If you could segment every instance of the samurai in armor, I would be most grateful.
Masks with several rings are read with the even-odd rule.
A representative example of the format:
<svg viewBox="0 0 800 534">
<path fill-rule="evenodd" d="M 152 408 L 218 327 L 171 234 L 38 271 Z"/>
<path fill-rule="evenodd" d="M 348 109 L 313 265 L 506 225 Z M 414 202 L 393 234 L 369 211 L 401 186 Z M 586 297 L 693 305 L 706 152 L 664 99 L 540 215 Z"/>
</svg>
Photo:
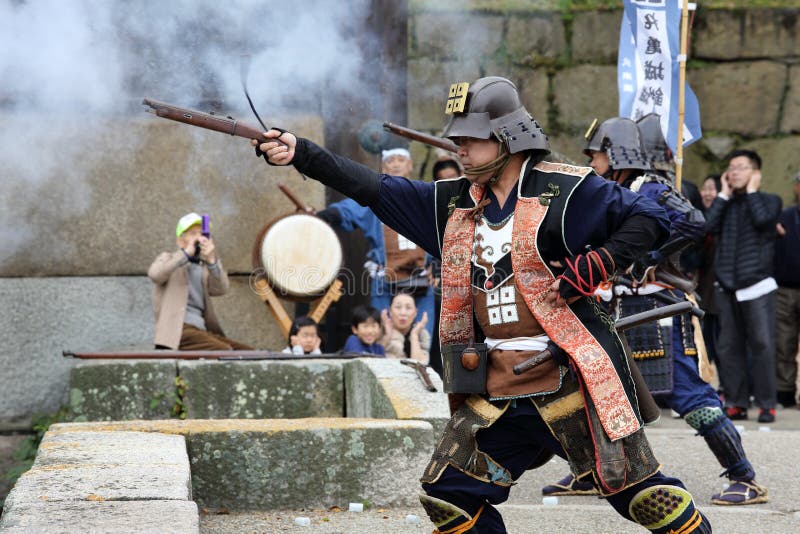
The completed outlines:
<svg viewBox="0 0 800 534">
<path fill-rule="evenodd" d="M 686 298 L 682 291 L 662 282 L 661 278 L 680 281 L 680 273 L 675 264 L 680 251 L 704 237 L 704 218 L 675 187 L 667 170 L 670 160 L 656 115 L 647 115 L 643 125 L 626 118 L 611 118 L 588 132 L 585 153 L 591 160 L 591 166 L 598 174 L 662 205 L 668 214 L 671 224 L 670 238 L 663 246 L 638 258 L 627 275 L 634 283 L 597 292 L 612 302 L 612 316 L 624 317 Z M 747 458 L 738 432 L 723 410 L 718 394 L 699 373 L 698 360 L 706 365 L 694 341 L 695 331 L 690 314 L 655 323 L 649 323 L 633 328 L 626 333 L 631 352 L 651 392 L 660 395 L 668 405 L 702 436 L 724 469 L 722 476 L 727 476 L 731 482 L 728 488 L 712 496 L 712 503 L 720 505 L 740 505 L 768 502 L 767 489 L 755 482 L 755 471 Z M 563 480 L 543 488 L 544 495 L 572 495 L 593 493 L 592 484 L 568 474 Z"/>
<path fill-rule="evenodd" d="M 371 208 L 383 222 L 442 260 L 442 306 L 439 333 L 444 352 L 461 356 L 449 362 L 465 372 L 481 361 L 485 362 L 481 393 L 451 391 L 452 416 L 422 477 L 421 501 L 438 533 L 506 533 L 506 527 L 495 505 L 507 500 L 511 488 L 525 471 L 536 468 L 556 454 L 568 460 L 574 474 L 586 476 L 620 515 L 655 532 L 709 533 L 711 527 L 680 480 L 662 473 L 644 434 L 638 401 L 628 361 L 610 316 L 590 298 L 599 282 L 666 241 L 670 223 L 660 205 L 597 175 L 589 168 L 548 162 L 549 142 L 541 127 L 521 103 L 516 86 L 504 77 L 490 77 L 451 86 L 444 113 L 451 116 L 443 134 L 456 143 L 466 176 L 429 184 L 378 173 L 286 132 L 271 130 L 268 135 L 286 144 L 262 143 L 257 148 L 272 164 L 289 165 Z M 524 374 L 514 375 L 513 366 L 546 352 L 554 356 Z"/>
</svg>

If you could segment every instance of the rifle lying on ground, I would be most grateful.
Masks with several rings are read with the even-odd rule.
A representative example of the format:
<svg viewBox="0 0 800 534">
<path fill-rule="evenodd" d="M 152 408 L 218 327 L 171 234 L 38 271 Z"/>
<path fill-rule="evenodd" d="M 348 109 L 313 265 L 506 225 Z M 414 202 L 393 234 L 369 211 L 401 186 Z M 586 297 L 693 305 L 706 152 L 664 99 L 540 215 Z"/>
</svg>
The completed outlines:
<svg viewBox="0 0 800 534">
<path fill-rule="evenodd" d="M 264 135 L 264 129 L 241 122 L 229 116 L 225 117 L 214 113 L 207 113 L 180 107 L 148 98 L 144 98 L 141 103 L 150 107 L 147 111 L 160 117 L 203 128 L 249 139 L 256 139 L 261 142 L 272 141 L 284 144 L 276 139 L 268 138 Z"/>
<path fill-rule="evenodd" d="M 423 385 L 428 391 L 435 392 L 437 391 L 437 389 L 431 380 L 427 372 L 428 365 L 423 364 L 413 359 L 401 359 L 400 363 L 411 367 L 415 370 Z"/>
<path fill-rule="evenodd" d="M 250 351 L 203 350 L 191 351 L 165 350 L 121 351 L 97 352 L 75 352 L 66 350 L 62 353 L 64 357 L 83 359 L 164 359 L 197 360 L 203 359 L 224 361 L 239 360 L 299 360 L 322 359 L 351 359 L 367 357 L 375 357 L 374 355 L 351 352 L 294 355 L 286 353 L 256 350 Z"/>
<path fill-rule="evenodd" d="M 384 130 L 396 135 L 420 142 L 432 146 L 439 148 L 455 153 L 459 149 L 455 143 L 448 139 L 435 136 L 426 133 L 402 126 L 394 124 L 390 122 L 384 122 L 383 125 Z"/>
</svg>

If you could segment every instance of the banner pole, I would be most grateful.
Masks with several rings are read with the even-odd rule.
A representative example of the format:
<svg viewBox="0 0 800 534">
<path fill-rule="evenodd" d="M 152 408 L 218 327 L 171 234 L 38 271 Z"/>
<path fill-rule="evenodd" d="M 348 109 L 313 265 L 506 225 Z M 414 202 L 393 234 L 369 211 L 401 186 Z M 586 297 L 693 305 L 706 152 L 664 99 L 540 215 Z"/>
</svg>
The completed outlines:
<svg viewBox="0 0 800 534">
<path fill-rule="evenodd" d="M 675 164 L 676 164 L 675 183 L 676 189 L 680 191 L 681 187 L 683 160 L 683 136 L 685 109 L 686 58 L 687 60 L 687 55 L 689 0 L 682 0 L 681 26 L 680 39 L 680 52 L 678 57 L 679 63 L 679 108 L 677 130 L 677 138 Z"/>
</svg>

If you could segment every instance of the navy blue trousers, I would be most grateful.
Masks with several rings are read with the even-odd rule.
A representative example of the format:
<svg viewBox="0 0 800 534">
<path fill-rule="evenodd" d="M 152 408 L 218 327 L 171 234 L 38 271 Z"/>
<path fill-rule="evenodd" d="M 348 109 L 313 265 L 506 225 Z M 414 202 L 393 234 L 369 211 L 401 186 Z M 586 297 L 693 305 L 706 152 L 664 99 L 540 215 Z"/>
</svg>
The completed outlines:
<svg viewBox="0 0 800 534">
<path fill-rule="evenodd" d="M 705 407 L 722 407 L 722 403 L 714 388 L 700 377 L 696 359 L 684 354 L 683 338 L 680 323 L 677 319 L 673 321 L 672 336 L 673 378 L 673 390 L 670 394 L 663 396 L 670 408 L 682 416 L 694 410 Z"/>
<path fill-rule="evenodd" d="M 479 450 L 484 452 L 509 471 L 515 481 L 526 471 L 532 468 L 535 461 L 546 449 L 566 459 L 566 455 L 560 444 L 551 433 L 536 409 L 529 400 L 522 399 L 510 407 L 491 427 L 478 431 L 476 437 Z M 475 525 L 480 534 L 501 534 L 507 532 L 500 513 L 492 505 L 500 504 L 508 499 L 510 488 L 480 481 L 448 466 L 437 481 L 432 484 L 423 484 L 423 489 L 428 495 L 442 499 L 459 507 L 474 516 L 482 505 L 487 505 Z M 632 521 L 627 509 L 631 500 L 641 490 L 654 485 L 673 485 L 686 489 L 680 480 L 665 476 L 659 472 L 644 481 L 606 499 L 620 515 Z"/>
</svg>

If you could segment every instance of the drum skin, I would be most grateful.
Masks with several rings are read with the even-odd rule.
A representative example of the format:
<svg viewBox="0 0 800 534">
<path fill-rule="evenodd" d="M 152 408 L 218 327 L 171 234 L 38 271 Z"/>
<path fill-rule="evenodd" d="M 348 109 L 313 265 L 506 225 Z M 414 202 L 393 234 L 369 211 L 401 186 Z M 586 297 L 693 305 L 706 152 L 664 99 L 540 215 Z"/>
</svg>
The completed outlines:
<svg viewBox="0 0 800 534">
<path fill-rule="evenodd" d="M 342 265 L 343 253 L 340 241 L 331 227 L 321 219 L 313 215 L 302 213 L 293 213 L 276 218 L 265 225 L 259 233 L 253 248 L 253 264 L 258 276 L 263 276 L 280 298 L 295 301 L 310 301 L 322 296 L 335 280 Z"/>
</svg>

